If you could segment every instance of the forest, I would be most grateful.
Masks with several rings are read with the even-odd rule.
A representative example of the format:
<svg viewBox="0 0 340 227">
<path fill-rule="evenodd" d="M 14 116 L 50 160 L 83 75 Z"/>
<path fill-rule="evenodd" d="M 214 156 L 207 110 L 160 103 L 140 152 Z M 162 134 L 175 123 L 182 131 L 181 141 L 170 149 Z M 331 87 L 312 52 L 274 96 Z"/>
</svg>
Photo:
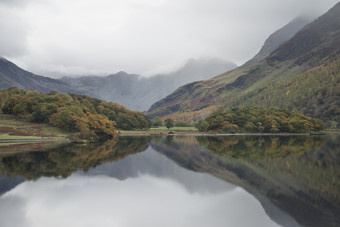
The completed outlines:
<svg viewBox="0 0 340 227">
<path fill-rule="evenodd" d="M 69 132 L 74 132 L 73 136 L 89 140 L 96 140 L 100 138 L 112 138 L 117 134 L 116 129 L 140 129 L 149 128 L 149 121 L 142 113 L 131 111 L 120 105 L 106 102 L 101 100 L 83 95 L 70 94 L 66 93 L 59 93 L 52 91 L 48 94 L 32 90 L 23 90 L 16 88 L 9 89 L 0 91 L 0 106 L 2 113 L 14 115 L 31 122 L 46 123 Z"/>
<path fill-rule="evenodd" d="M 261 107 L 246 107 L 244 108 L 234 108 L 227 110 L 219 111 L 211 114 L 203 121 L 199 121 L 195 126 L 201 131 L 218 131 L 232 133 L 238 132 L 273 133 L 285 132 L 290 133 L 295 133 L 315 131 L 319 131 L 325 128 L 325 125 L 322 120 L 308 117 L 301 113 L 296 111 L 291 112 L 286 110 L 275 108 L 266 109 Z"/>
<path fill-rule="evenodd" d="M 273 83 L 269 83 L 252 91 L 243 93 L 236 93 L 223 99 L 225 108 L 253 106 L 255 105 L 268 108 L 271 107 L 277 107 L 290 110 L 296 109 L 306 115 L 322 119 L 328 126 L 334 128 L 339 127 L 340 115 L 340 102 L 339 98 L 340 94 L 340 57 L 337 56 L 328 60 L 322 65 L 300 74 L 288 80 L 284 80 Z"/>
</svg>

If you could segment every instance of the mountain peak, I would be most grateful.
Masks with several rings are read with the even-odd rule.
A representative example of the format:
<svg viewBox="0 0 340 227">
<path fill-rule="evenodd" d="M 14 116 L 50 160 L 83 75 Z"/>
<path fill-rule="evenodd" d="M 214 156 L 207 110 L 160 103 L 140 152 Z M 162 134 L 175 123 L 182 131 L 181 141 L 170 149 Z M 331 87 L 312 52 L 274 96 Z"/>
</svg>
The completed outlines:
<svg viewBox="0 0 340 227">
<path fill-rule="evenodd" d="M 281 62 L 289 60 L 293 60 L 296 64 L 301 65 L 309 62 L 313 64 L 313 60 L 317 62 L 322 59 L 339 51 L 340 45 L 340 1 L 332 8 L 327 12 L 311 23 L 307 25 L 302 29 L 291 39 L 287 42 L 282 45 L 266 59 L 270 64 L 274 62 Z"/>
<path fill-rule="evenodd" d="M 254 56 L 254 58 L 250 61 L 253 62 L 257 63 L 259 62 L 268 56 L 282 44 L 290 39 L 295 36 L 298 31 L 311 22 L 315 19 L 311 17 L 303 15 L 300 15 L 278 30 L 269 36 L 264 43 L 264 44 L 258 54 Z"/>
</svg>

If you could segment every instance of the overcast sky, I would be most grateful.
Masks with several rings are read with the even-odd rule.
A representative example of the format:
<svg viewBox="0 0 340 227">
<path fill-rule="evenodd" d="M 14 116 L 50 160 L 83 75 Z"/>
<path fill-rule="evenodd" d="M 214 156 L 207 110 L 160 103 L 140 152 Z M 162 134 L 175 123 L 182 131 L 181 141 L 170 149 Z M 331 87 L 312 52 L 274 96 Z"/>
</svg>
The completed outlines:
<svg viewBox="0 0 340 227">
<path fill-rule="evenodd" d="M 300 14 L 306 14 L 321 15 L 338 2 L 337 0 L 161 0 L 0 0 L 0 56 L 7 58 L 25 69 L 37 74 L 55 77 L 66 74 L 82 75 L 97 74 L 103 75 L 123 71 L 145 75 L 171 71 L 183 64 L 188 58 L 215 57 L 231 61 L 239 65 L 250 59 L 258 52 L 266 38 L 273 32 L 281 27 Z"/>
</svg>

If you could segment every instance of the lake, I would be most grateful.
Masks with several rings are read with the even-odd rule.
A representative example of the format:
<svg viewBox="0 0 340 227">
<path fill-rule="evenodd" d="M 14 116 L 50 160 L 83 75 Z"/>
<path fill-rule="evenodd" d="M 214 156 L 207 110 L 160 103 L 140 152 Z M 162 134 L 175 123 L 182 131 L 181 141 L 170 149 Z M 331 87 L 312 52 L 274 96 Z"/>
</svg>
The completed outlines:
<svg viewBox="0 0 340 227">
<path fill-rule="evenodd" d="M 123 137 L 98 144 L 55 144 L 51 143 L 31 144 L 0 144 L 0 227 L 70 226 L 74 227 L 101 226 L 163 226 L 195 226 L 233 226 L 340 226 L 340 136 L 323 136 L 157 136 Z"/>
</svg>

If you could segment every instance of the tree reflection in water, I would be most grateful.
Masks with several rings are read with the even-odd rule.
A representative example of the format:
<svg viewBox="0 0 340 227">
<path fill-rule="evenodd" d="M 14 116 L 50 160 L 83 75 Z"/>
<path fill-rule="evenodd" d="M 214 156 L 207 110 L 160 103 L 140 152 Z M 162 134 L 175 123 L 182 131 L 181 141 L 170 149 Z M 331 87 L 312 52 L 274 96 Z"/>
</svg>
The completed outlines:
<svg viewBox="0 0 340 227">
<path fill-rule="evenodd" d="M 165 139 L 157 138 L 151 141 L 151 147 L 162 153 L 184 167 L 199 172 L 206 172 L 219 178 L 242 187 L 255 195 L 263 195 L 279 207 L 294 217 L 302 224 L 308 226 L 335 226 L 340 225 L 340 173 L 340 136 L 313 137 L 307 136 L 280 136 L 275 137 L 269 136 L 213 136 L 181 137 L 173 137 L 171 146 Z"/>
<path fill-rule="evenodd" d="M 0 175 L 4 175 L 14 177 L 23 176 L 28 180 L 37 179 L 43 176 L 50 177 L 61 177 L 65 178 L 69 176 L 74 172 L 80 169 L 86 171 L 90 168 L 103 164 L 107 162 L 117 161 L 129 155 L 143 151 L 148 147 L 149 137 L 123 137 L 116 140 L 109 140 L 103 143 L 79 144 L 65 144 L 46 150 L 10 154 L 0 155 Z"/>
</svg>

